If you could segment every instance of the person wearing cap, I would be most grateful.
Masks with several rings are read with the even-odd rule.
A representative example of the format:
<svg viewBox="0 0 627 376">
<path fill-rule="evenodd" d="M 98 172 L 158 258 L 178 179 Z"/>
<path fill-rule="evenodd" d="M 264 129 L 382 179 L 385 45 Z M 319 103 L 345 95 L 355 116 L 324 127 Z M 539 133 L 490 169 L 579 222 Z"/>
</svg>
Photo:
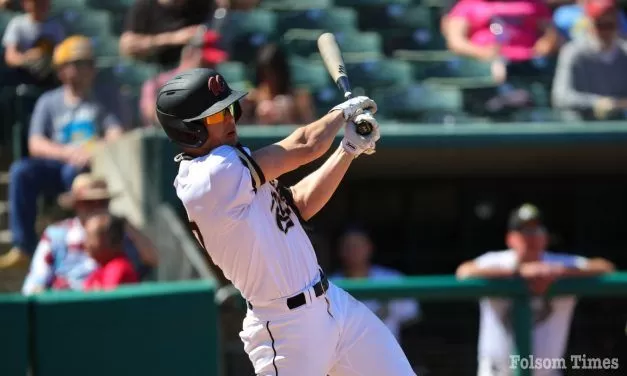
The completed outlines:
<svg viewBox="0 0 627 376">
<path fill-rule="evenodd" d="M 63 41 L 55 50 L 52 60 L 63 85 L 45 93 L 38 99 L 31 117 L 28 142 L 29 157 L 15 161 L 10 167 L 9 201 L 10 209 L 10 226 L 14 247 L 6 256 L 0 259 L 0 269 L 8 267 L 28 265 L 29 258 L 35 248 L 37 239 L 34 226 L 37 209 L 36 202 L 40 194 L 54 196 L 69 190 L 75 175 L 89 168 L 90 158 L 95 149 L 105 143 L 119 138 L 123 134 L 118 97 L 102 91 L 93 85 L 95 71 L 93 50 L 90 40 L 83 36 L 71 36 Z"/>
<path fill-rule="evenodd" d="M 197 68 L 209 68 L 213 69 L 219 64 L 228 60 L 228 55 L 219 45 L 220 35 L 214 31 L 201 27 L 195 37 L 182 49 L 178 67 L 162 73 L 143 83 L 140 98 L 140 108 L 143 122 L 145 126 L 154 126 L 159 124 L 156 115 L 156 97 L 159 90 L 166 82 L 176 75 L 187 70 Z"/>
<path fill-rule="evenodd" d="M 14 17 L 7 26 L 2 39 L 4 50 L 4 59 L 8 67 L 14 68 L 16 72 L 2 79 L 15 84 L 34 84 L 46 90 L 59 84 L 54 76 L 51 63 L 54 47 L 64 39 L 66 33 L 59 21 L 49 17 L 50 0 L 20 0 L 25 13 Z"/>
<path fill-rule="evenodd" d="M 34 254 L 29 271 L 22 288 L 22 293 L 28 295 L 51 289 L 61 289 L 82 290 L 85 279 L 97 268 L 97 263 L 85 249 L 85 223 L 92 216 L 102 214 L 108 214 L 109 201 L 117 195 L 110 192 L 106 181 L 89 173 L 83 173 L 74 180 L 71 191 L 60 195 L 58 199 L 59 205 L 67 209 L 74 209 L 76 216 L 72 218 L 50 225 L 45 229 Z M 140 275 L 146 275 L 149 270 L 157 265 L 157 252 L 151 240 L 126 220 L 125 226 L 124 251 Z"/>
<path fill-rule="evenodd" d="M 625 110 L 627 110 L 627 78 L 624 73 L 627 69 L 627 42 L 620 37 L 619 28 L 619 10 L 615 0 L 587 0 L 584 6 L 585 13 L 591 23 L 591 31 L 566 44 L 560 51 L 553 83 L 553 105 L 559 108 L 579 110 L 585 118 L 594 119 L 625 118 Z"/>
<path fill-rule="evenodd" d="M 548 244 L 548 235 L 538 208 L 531 204 L 524 204 L 511 212 L 506 235 L 507 250 L 488 252 L 473 260 L 462 263 L 456 271 L 457 278 L 511 278 L 522 277 L 527 281 L 530 291 L 534 296 L 531 302 L 534 326 L 532 336 L 533 357 L 556 359 L 564 357 L 570 325 L 576 301 L 575 297 L 566 296 L 547 299 L 542 296 L 554 280 L 565 277 L 591 276 L 611 272 L 615 269 L 612 263 L 602 258 L 590 258 L 569 254 L 556 253 L 545 250 Z M 512 311 L 512 302 L 508 299 L 486 297 L 480 300 L 480 322 L 478 346 L 478 376 L 511 376 L 516 368 L 510 356 L 513 352 Z M 536 369 L 533 376 L 552 376 L 561 375 L 560 370 L 550 369 Z"/>
</svg>

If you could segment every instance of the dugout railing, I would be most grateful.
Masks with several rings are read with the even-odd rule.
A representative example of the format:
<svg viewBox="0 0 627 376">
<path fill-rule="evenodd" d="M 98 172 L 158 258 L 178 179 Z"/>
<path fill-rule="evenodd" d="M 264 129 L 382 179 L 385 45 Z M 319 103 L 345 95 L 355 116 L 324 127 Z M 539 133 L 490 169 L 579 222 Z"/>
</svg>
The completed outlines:
<svg viewBox="0 0 627 376">
<path fill-rule="evenodd" d="M 77 292 L 46 293 L 38 296 L 26 297 L 10 294 L 0 295 L 0 320 L 5 323 L 0 344 L 0 374 L 7 376 L 23 376 L 30 366 L 32 376 L 59 375 L 63 376 L 144 374 L 159 375 L 179 374 L 192 375 L 216 375 L 222 373 L 218 307 L 214 301 L 214 285 L 208 281 L 199 281 L 152 283 L 124 287 L 116 291 L 89 294 Z M 453 276 L 415 276 L 391 281 L 343 280 L 336 283 L 358 298 L 389 298 L 411 297 L 426 301 L 434 300 L 445 301 L 476 300 L 484 296 L 510 297 L 514 303 L 513 318 L 515 335 L 516 353 L 522 357 L 532 353 L 530 297 L 524 281 L 515 279 L 501 280 L 472 279 L 459 281 Z M 627 296 L 627 271 L 596 277 L 558 280 L 548 291 L 548 296 L 573 295 L 581 297 L 612 297 Z M 530 369 L 516 369 L 516 376 L 531 376 Z"/>
</svg>

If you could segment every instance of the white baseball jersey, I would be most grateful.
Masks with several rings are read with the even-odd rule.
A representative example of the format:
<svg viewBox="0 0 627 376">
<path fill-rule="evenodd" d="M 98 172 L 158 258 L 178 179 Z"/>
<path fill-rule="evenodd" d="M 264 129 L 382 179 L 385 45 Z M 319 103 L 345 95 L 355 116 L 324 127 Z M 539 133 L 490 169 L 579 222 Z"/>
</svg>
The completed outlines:
<svg viewBox="0 0 627 376">
<path fill-rule="evenodd" d="M 480 323 L 478 347 L 479 369 L 478 375 L 511 375 L 512 371 L 509 356 L 513 350 L 512 306 L 511 300 L 500 298 L 482 298 L 480 302 Z M 575 297 L 563 296 L 551 299 L 533 298 L 531 304 L 534 320 L 532 344 L 534 357 L 555 359 L 564 357 L 572 315 L 576 304 Z M 518 262 L 515 251 L 511 250 L 489 252 L 474 260 L 479 268 L 501 268 L 514 270 Z M 543 262 L 560 264 L 569 267 L 584 268 L 587 262 L 586 258 L 573 255 L 544 252 L 542 258 Z M 549 369 L 534 370 L 534 376 L 549 376 L 561 375 L 561 370 Z"/>
<path fill-rule="evenodd" d="M 193 158 L 182 154 L 176 157 L 180 162 L 179 171 L 174 183 L 178 197 L 184 205 L 195 234 L 214 262 L 241 293 L 246 300 L 262 305 L 277 299 L 293 295 L 309 285 L 319 274 L 319 267 L 313 247 L 299 220 L 300 216 L 293 202 L 290 189 L 283 186 L 277 181 L 266 182 L 262 171 L 252 158 L 249 150 L 241 146 L 222 145 L 204 156 Z"/>
</svg>

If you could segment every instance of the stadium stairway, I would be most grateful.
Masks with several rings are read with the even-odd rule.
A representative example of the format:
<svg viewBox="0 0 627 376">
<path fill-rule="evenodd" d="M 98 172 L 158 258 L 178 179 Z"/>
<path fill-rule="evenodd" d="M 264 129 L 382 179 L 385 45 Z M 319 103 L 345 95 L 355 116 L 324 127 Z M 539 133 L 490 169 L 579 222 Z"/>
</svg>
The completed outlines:
<svg viewBox="0 0 627 376">
<path fill-rule="evenodd" d="M 11 234 L 8 228 L 8 204 L 7 200 L 9 177 L 9 168 L 12 158 L 12 154 L 2 151 L 0 154 L 0 254 L 4 254 L 10 250 L 11 246 Z M 5 292 L 16 292 L 20 290 L 25 274 L 25 270 L 0 271 L 0 293 Z"/>
</svg>

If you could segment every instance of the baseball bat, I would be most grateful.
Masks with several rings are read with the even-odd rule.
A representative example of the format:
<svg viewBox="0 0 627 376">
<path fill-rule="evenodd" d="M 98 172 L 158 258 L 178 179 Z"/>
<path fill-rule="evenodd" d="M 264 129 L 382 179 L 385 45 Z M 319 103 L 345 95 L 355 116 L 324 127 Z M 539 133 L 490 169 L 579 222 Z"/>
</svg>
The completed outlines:
<svg viewBox="0 0 627 376">
<path fill-rule="evenodd" d="M 346 99 L 352 98 L 351 86 L 340 50 L 336 40 L 332 33 L 324 33 L 317 39 L 318 48 L 324 62 L 326 68 L 332 79 L 343 93 Z M 358 134 L 365 136 L 369 135 L 372 131 L 372 124 L 365 122 L 357 124 L 356 130 Z"/>
</svg>

